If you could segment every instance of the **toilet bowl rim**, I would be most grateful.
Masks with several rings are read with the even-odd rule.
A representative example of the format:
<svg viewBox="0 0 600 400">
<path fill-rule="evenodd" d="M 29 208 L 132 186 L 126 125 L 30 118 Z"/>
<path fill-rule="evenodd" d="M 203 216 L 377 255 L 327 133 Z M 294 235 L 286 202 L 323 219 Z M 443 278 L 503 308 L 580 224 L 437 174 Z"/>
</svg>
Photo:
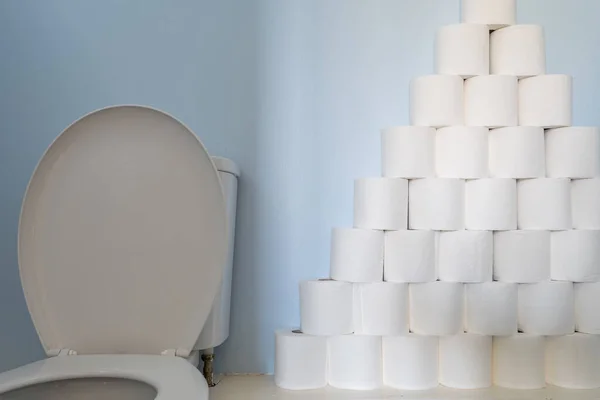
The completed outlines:
<svg viewBox="0 0 600 400">
<path fill-rule="evenodd" d="M 183 358 L 172 356 L 146 355 L 79 355 L 77 356 L 61 356 L 53 357 L 26 365 L 0 374 L 0 394 L 37 384 L 74 379 L 91 378 L 113 378 L 137 381 L 149 385 L 155 389 L 157 394 L 154 400 L 178 399 L 185 400 L 189 399 L 202 400 L 208 399 L 208 387 L 201 373 Z"/>
</svg>

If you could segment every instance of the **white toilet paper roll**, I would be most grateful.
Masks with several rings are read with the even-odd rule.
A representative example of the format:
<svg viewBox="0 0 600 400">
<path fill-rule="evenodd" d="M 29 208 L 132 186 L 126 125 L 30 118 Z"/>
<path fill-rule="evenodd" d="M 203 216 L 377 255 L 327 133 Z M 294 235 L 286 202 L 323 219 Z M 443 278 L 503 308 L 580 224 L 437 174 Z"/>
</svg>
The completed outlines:
<svg viewBox="0 0 600 400">
<path fill-rule="evenodd" d="M 300 282 L 300 299 L 301 331 L 305 334 L 323 336 L 353 333 L 354 328 L 353 323 L 353 288 L 351 283 L 328 280 L 312 280 Z"/>
<path fill-rule="evenodd" d="M 594 389 L 600 387 L 600 336 L 580 333 L 576 333 L 571 335 L 554 337 L 547 338 L 546 345 L 546 379 L 549 384 L 565 388 L 574 389 Z"/>
<path fill-rule="evenodd" d="M 597 306 L 600 304 L 600 282 L 596 282 L 592 283 L 574 283 L 574 290 L 575 318 L 575 330 L 578 332 L 593 334 L 600 334 L 600 307 Z"/>
<path fill-rule="evenodd" d="M 514 25 L 492 32 L 490 38 L 490 73 L 495 74 L 513 75 L 520 78 L 545 74 L 545 45 L 543 27 L 536 25 Z"/>
<path fill-rule="evenodd" d="M 571 197 L 572 209 L 573 229 L 600 229 L 600 207 L 597 205 L 600 204 L 600 179 L 579 179 L 571 181 Z"/>
<path fill-rule="evenodd" d="M 527 179 L 518 181 L 517 185 L 518 205 L 518 229 L 527 230 L 566 230 L 572 227 L 570 196 L 570 181 L 567 179 L 537 178 L 539 179 Z"/>
<path fill-rule="evenodd" d="M 408 197 L 408 180 L 400 178 L 364 178 L 355 180 L 354 187 L 354 226 L 357 228 L 381 230 L 396 230 L 407 229 Z"/>
<path fill-rule="evenodd" d="M 439 378 L 440 384 L 450 388 L 467 389 L 485 388 L 492 385 L 492 337 L 473 334 L 457 334 L 459 335 L 440 337 L 439 342 Z"/>
<path fill-rule="evenodd" d="M 438 336 L 443 335 L 453 335 L 463 331 L 463 284 L 450 282 L 431 282 L 427 283 L 413 283 L 409 284 L 409 305 L 410 331 L 417 334 Z"/>
<path fill-rule="evenodd" d="M 411 125 L 420 126 L 441 127 L 455 125 L 463 125 L 464 119 L 464 109 L 463 80 L 460 76 L 446 75 L 430 75 L 416 78 L 411 81 L 410 88 L 410 119 Z"/>
<path fill-rule="evenodd" d="M 452 126 L 438 129 L 436 133 L 435 159 L 436 171 L 438 177 L 447 178 L 457 178 L 468 179 L 483 178 L 488 176 L 488 129 L 484 127 L 473 127 Z"/>
<path fill-rule="evenodd" d="M 489 30 L 486 25 L 478 24 L 454 24 L 441 27 L 437 32 L 436 45 L 436 72 L 439 74 L 458 75 L 464 78 L 481 75 L 489 75 Z"/>
<path fill-rule="evenodd" d="M 332 231 L 330 271 L 331 278 L 335 280 L 351 282 L 377 282 L 383 280 L 383 260 L 384 232 L 374 230 L 337 228 Z"/>
<path fill-rule="evenodd" d="M 539 127 L 518 126 L 495 129 L 491 130 L 489 134 L 489 168 L 490 176 L 494 178 L 536 178 L 545 176 L 545 155 L 544 130 Z"/>
<path fill-rule="evenodd" d="M 382 154 L 382 173 L 384 177 L 417 178 L 435 177 L 434 155 L 435 137 L 435 129 L 430 127 L 406 126 L 402 126 L 383 129 L 381 134 Z"/>
<path fill-rule="evenodd" d="M 567 127 L 547 130 L 545 138 L 546 144 L 546 172 L 548 177 L 587 178 L 594 178 L 600 176 L 600 129 L 596 127 Z"/>
<path fill-rule="evenodd" d="M 438 234 L 437 253 L 436 260 L 438 273 L 438 277 L 441 281 L 454 282 L 483 282 L 492 280 L 493 250 L 493 237 L 492 232 L 486 231 L 473 231 L 462 230 L 462 231 L 441 232 Z"/>
<path fill-rule="evenodd" d="M 494 280 L 501 281 L 519 283 L 533 283 L 546 281 L 550 280 L 550 232 L 546 231 L 536 230 L 529 231 L 525 230 L 518 230 L 516 231 L 494 232 L 494 267 L 493 274 Z"/>
<path fill-rule="evenodd" d="M 425 336 L 411 334 L 403 336 L 391 336 L 383 337 L 382 349 L 383 355 L 383 385 L 402 390 L 424 390 L 434 388 L 438 386 L 438 338 L 434 336 Z"/>
<path fill-rule="evenodd" d="M 358 283 L 354 284 L 354 333 L 357 334 L 386 336 L 387 335 L 400 335 L 409 333 L 408 308 L 408 284 L 404 283 L 380 282 L 375 283 Z"/>
<path fill-rule="evenodd" d="M 552 232 L 551 237 L 551 279 L 558 281 L 585 282 L 593 282 L 600 281 L 600 230 L 569 230 L 565 231 Z"/>
<path fill-rule="evenodd" d="M 465 112 L 465 124 L 472 126 L 484 126 L 492 128 L 499 127 L 515 126 L 518 125 L 518 82 L 516 76 L 504 75 L 489 75 L 487 76 L 478 76 L 466 80 L 464 86 Z"/>
<path fill-rule="evenodd" d="M 437 280 L 435 264 L 435 233 L 432 231 L 418 230 L 405 230 L 401 231 L 391 231 L 385 232 L 384 258 L 384 280 L 390 282 L 428 282 Z"/>
<path fill-rule="evenodd" d="M 570 282 L 541 282 L 543 283 L 525 284 L 518 285 L 518 323 L 519 331 L 526 333 L 538 335 L 562 335 L 569 334 L 574 332 L 574 311 L 573 284 Z"/>
<path fill-rule="evenodd" d="M 343 336 L 333 336 L 329 338 L 329 385 L 336 388 L 358 390 L 368 390 L 375 389 L 381 386 L 382 382 L 382 358 L 381 354 L 382 346 L 381 337 L 377 336 L 355 335 L 347 335 Z"/>
<path fill-rule="evenodd" d="M 547 128 L 570 126 L 572 119 L 572 78 L 568 75 L 540 75 L 532 77 L 519 80 L 519 124 L 526 126 L 537 126 Z"/>
<path fill-rule="evenodd" d="M 545 387 L 545 340 L 543 336 L 539 336 L 524 334 L 519 334 L 512 336 L 499 336 L 493 338 L 493 377 L 494 385 L 512 389 L 536 389 Z"/>
<path fill-rule="evenodd" d="M 324 336 L 316 336 L 304 334 L 299 331 L 279 330 L 275 334 L 275 358 L 274 379 L 277 386 L 285 389 L 294 390 L 317 389 L 327 385 L 327 350 L 328 338 Z"/>
<path fill-rule="evenodd" d="M 465 284 L 465 332 L 487 335 L 513 335 L 517 334 L 517 284 L 501 282 L 485 282 L 485 283 Z"/>
<path fill-rule="evenodd" d="M 517 185 L 515 179 L 495 178 L 489 179 L 480 179 L 467 181 L 465 188 L 465 228 L 472 230 L 493 230 L 497 231 L 506 230 L 513 230 L 517 228 Z"/>
<path fill-rule="evenodd" d="M 461 20 L 466 23 L 485 24 L 492 30 L 515 24 L 516 16 L 516 0 L 488 0 L 484 1 L 478 0 L 462 0 L 461 13 L 462 17 Z"/>
<path fill-rule="evenodd" d="M 464 180 L 439 178 L 429 178 L 409 181 L 409 223 L 410 229 L 436 230 L 444 231 L 447 230 L 457 230 L 464 229 L 464 190 L 465 184 Z"/>
</svg>

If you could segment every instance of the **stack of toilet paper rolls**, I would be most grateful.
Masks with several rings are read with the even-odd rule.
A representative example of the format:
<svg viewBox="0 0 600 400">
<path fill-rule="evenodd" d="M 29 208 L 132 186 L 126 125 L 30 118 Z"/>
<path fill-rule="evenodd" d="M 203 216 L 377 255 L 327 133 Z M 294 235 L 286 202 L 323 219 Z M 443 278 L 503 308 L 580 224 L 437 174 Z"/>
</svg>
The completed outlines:
<svg viewBox="0 0 600 400">
<path fill-rule="evenodd" d="M 595 127 L 571 127 L 571 76 L 546 74 L 543 28 L 535 25 L 515 25 L 515 0 L 462 0 L 462 23 L 440 28 L 436 42 L 436 74 L 415 78 L 410 85 L 410 125 L 382 130 L 382 177 L 356 179 L 354 189 L 354 227 L 332 230 L 330 278 L 300 283 L 301 328 L 297 331 L 277 331 L 275 383 L 287 389 L 311 389 L 329 385 L 340 388 L 362 390 L 386 386 L 402 389 L 427 389 L 440 385 L 463 389 L 482 388 L 494 385 L 518 389 L 541 388 L 548 384 L 569 388 L 600 388 L 600 242 L 600 131 Z"/>
</svg>

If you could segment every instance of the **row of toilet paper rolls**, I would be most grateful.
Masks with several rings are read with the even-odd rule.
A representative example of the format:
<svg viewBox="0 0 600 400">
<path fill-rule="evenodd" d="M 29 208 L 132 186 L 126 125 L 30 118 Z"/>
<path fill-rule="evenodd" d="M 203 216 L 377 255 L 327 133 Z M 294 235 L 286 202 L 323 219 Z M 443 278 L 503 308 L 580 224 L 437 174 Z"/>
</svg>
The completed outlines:
<svg viewBox="0 0 600 400">
<path fill-rule="evenodd" d="M 542 75 L 546 72 L 546 62 L 544 32 L 542 27 L 537 25 L 516 25 L 497 30 L 490 33 L 488 26 L 481 24 L 465 23 L 442 26 L 437 33 L 435 47 L 435 67 L 436 73 L 446 75 L 454 75 L 466 78 L 477 76 L 485 76 L 491 74 L 513 76 L 520 78 Z"/>
<path fill-rule="evenodd" d="M 454 126 L 436 129 L 429 127 L 404 126 L 384 129 L 381 136 L 382 177 L 396 177 L 410 179 L 438 177 L 445 178 L 475 179 L 482 178 L 511 178 L 520 179 L 545 177 L 554 178 L 591 178 L 600 176 L 600 129 L 593 127 L 569 127 L 544 130 L 540 127 L 527 127 L 523 126 L 492 129 L 470 126 Z"/>
<path fill-rule="evenodd" d="M 466 229 L 499 231 L 520 229 L 525 230 L 537 230 L 600 229 L 600 210 L 597 205 L 600 198 L 600 179 L 570 180 L 566 178 L 539 178 L 518 180 L 507 178 L 491 178 L 468 180 L 449 178 L 429 178 L 410 180 L 399 178 L 363 178 L 355 181 L 354 196 L 354 228 L 390 230 L 419 229 L 445 231 Z"/>
<path fill-rule="evenodd" d="M 493 232 L 487 231 L 458 231 L 438 232 L 423 230 L 382 231 L 348 228 L 337 228 L 332 231 L 330 262 L 330 278 L 339 281 L 359 283 L 379 282 L 418 283 L 437 281 L 472 283 L 492 281 L 492 280 L 513 283 L 534 283 L 548 281 L 595 282 L 600 280 L 600 230 L 571 230 L 551 232 L 538 230 L 524 230 Z"/>
<path fill-rule="evenodd" d="M 514 126 L 535 126 L 550 128 L 570 126 L 572 121 L 572 79 L 569 75 L 541 75 L 520 80 L 511 75 L 493 75 L 479 76 L 463 80 L 460 76 L 448 75 L 430 75 L 418 77 L 411 81 L 410 90 L 410 125 L 435 127 L 456 126 L 483 126 L 492 128 Z"/>
<path fill-rule="evenodd" d="M 279 386 L 291 390 L 314 389 L 328 385 L 339 388 L 358 390 L 369 390 L 385 386 L 407 390 L 420 390 L 433 388 L 440 384 L 451 388 L 466 389 L 484 388 L 493 385 L 516 389 L 534 389 L 544 387 L 546 383 L 566 388 L 587 389 L 600 387 L 600 336 L 577 333 L 564 336 L 547 337 L 523 334 L 503 337 L 494 337 L 472 334 L 464 334 L 440 337 L 411 334 L 403 336 L 368 336 L 364 335 L 314 336 L 291 331 L 276 331 L 275 383 Z"/>
<path fill-rule="evenodd" d="M 418 77 L 411 81 L 410 90 L 410 125 L 435 127 L 456 126 L 483 126 L 492 128 L 514 126 L 535 126 L 550 128 L 570 126 L 572 121 L 572 79 L 569 75 L 555 75 L 542 75 L 518 80 L 516 76 L 504 75 L 493 75 L 479 76 L 463 80 L 460 76 L 448 75 L 430 75 Z"/>
<path fill-rule="evenodd" d="M 409 333 L 436 336 L 456 335 L 462 332 L 494 336 L 511 336 L 521 332 L 535 335 L 552 336 L 576 333 L 600 334 L 600 311 L 597 306 L 600 301 L 600 283 L 545 282 L 530 284 L 516 284 L 504 282 L 490 282 L 467 284 L 440 281 L 427 283 L 352 283 L 329 280 L 313 280 L 300 282 L 300 330 L 305 334 L 324 336 L 355 334 L 383 336 L 405 335 Z"/>
</svg>

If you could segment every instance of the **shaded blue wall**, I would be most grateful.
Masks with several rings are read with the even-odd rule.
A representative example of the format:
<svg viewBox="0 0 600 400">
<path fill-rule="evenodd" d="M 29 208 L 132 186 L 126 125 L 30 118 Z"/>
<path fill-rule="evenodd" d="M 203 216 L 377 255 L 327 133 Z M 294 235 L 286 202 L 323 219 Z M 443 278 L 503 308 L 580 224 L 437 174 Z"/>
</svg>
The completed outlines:
<svg viewBox="0 0 600 400">
<path fill-rule="evenodd" d="M 212 154 L 233 158 L 243 170 L 239 202 L 231 336 L 219 353 L 218 369 L 236 372 L 271 372 L 274 328 L 299 325 L 297 281 L 328 275 L 330 227 L 352 225 L 352 184 L 355 177 L 379 174 L 379 127 L 408 123 L 408 82 L 412 76 L 432 73 L 434 34 L 440 25 L 458 22 L 459 0 L 143 0 L 2 0 L 0 8 L 0 263 L 0 371 L 44 357 L 28 315 L 19 283 L 16 250 L 18 214 L 25 187 L 39 157 L 57 134 L 72 121 L 91 110 L 117 103 L 149 104 L 176 115 L 198 134 Z M 600 12 L 598 0 L 519 0 L 519 23 L 540 23 L 546 28 L 548 72 L 574 74 L 574 123 L 600 125 L 599 91 L 600 87 L 600 25 L 595 21 Z"/>
</svg>

